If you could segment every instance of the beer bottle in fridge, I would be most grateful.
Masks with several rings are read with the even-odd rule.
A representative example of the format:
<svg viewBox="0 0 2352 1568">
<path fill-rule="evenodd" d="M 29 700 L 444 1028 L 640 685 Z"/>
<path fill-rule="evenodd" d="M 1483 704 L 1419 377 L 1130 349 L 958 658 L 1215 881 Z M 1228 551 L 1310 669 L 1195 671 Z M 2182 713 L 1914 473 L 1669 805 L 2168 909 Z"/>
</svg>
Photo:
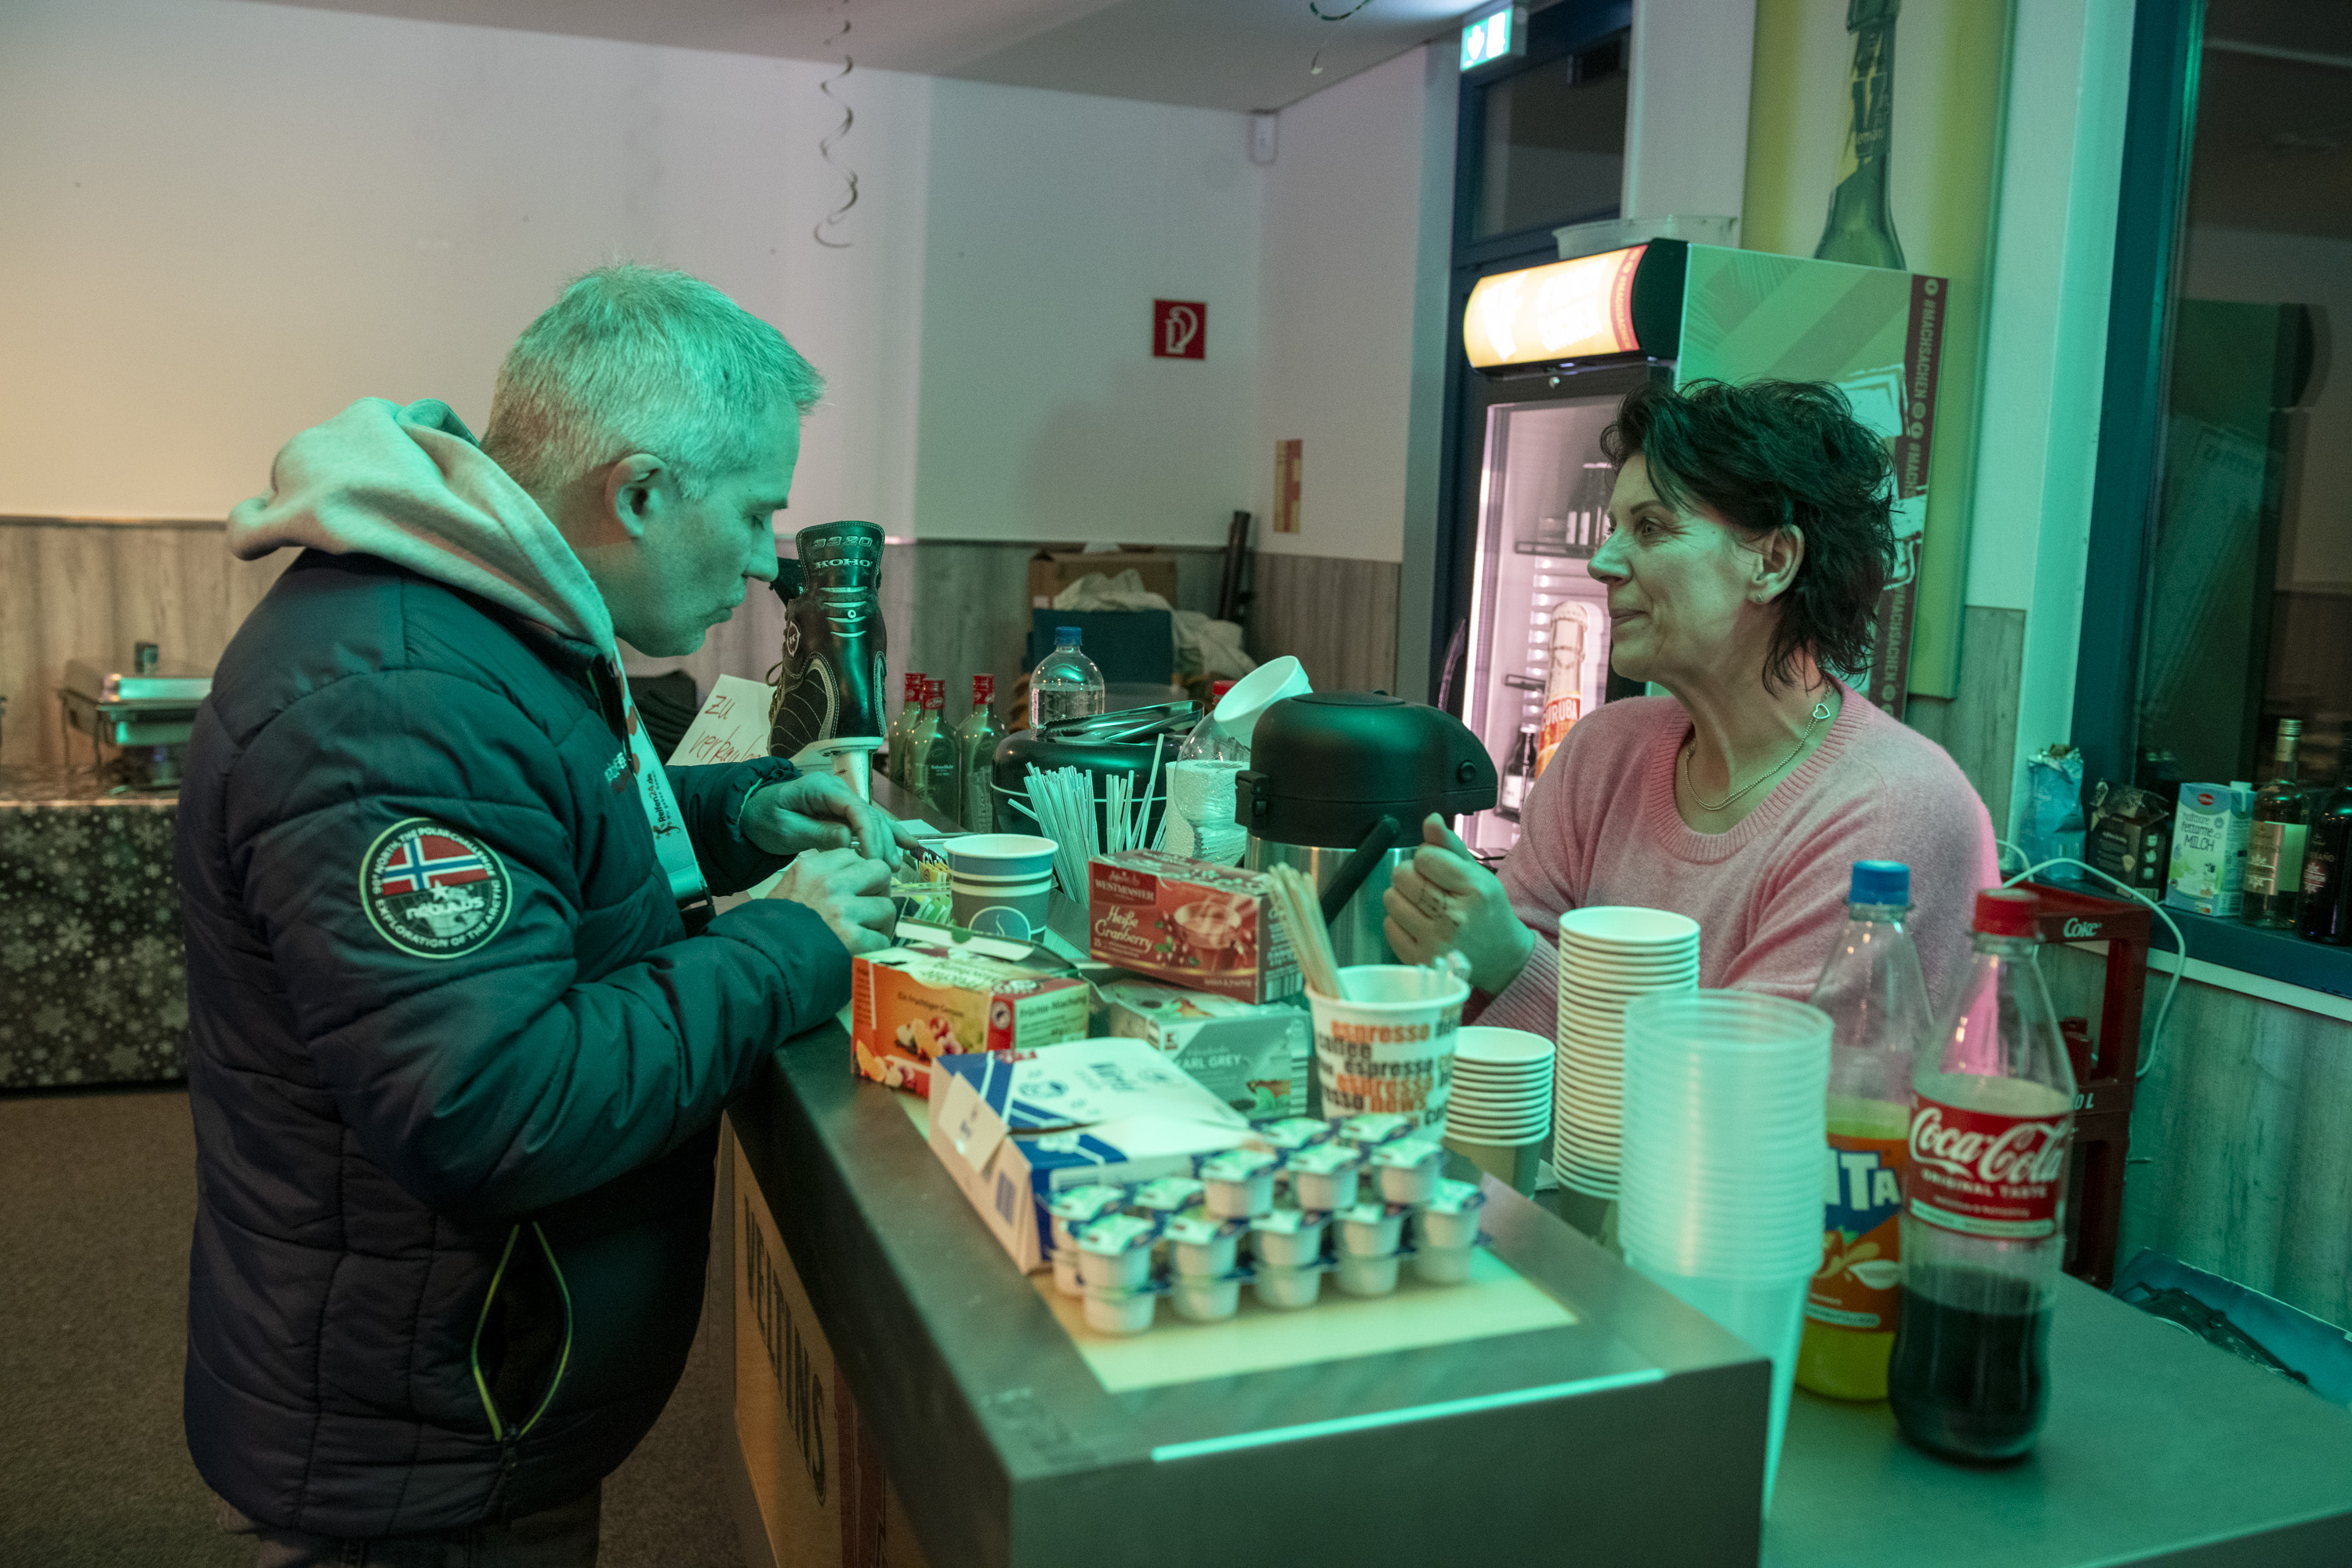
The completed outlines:
<svg viewBox="0 0 2352 1568">
<path fill-rule="evenodd" d="M 1887 1371 L 1900 1306 L 1902 1177 L 1907 1164 L 1907 1135 L 1916 1056 L 1935 1026 L 1916 949 L 1903 925 L 1909 909 L 1909 868 L 1900 862 L 1864 860 L 1852 868 L 1848 917 L 1809 1000 L 1832 1018 L 1832 1042 L 1823 1183 L 1823 1246 L 1821 1264 L 1808 1286 L 1795 1382 L 1813 1393 L 1851 1401 L 1886 1398 Z"/>
<path fill-rule="evenodd" d="M 2040 900 L 2023 889 L 1991 889 L 1977 895 L 1972 958 L 1916 1067 L 1902 1240 L 1906 1275 L 1888 1384 L 1893 1413 L 1906 1436 L 1931 1452 L 1967 1462 L 2013 1459 L 2031 1449 L 2047 1410 L 2047 1331 L 2064 1244 L 2062 1205 L 2075 1085 L 2053 1005 L 2033 963 Z"/>
</svg>

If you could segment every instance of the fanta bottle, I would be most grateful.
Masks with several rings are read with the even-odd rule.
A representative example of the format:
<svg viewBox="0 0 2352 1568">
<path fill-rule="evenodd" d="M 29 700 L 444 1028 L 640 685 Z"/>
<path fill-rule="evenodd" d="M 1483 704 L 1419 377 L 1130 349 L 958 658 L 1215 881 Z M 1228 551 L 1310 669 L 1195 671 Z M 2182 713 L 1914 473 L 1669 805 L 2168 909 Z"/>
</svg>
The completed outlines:
<svg viewBox="0 0 2352 1568">
<path fill-rule="evenodd" d="M 1823 1185 L 1823 1243 L 1821 1265 L 1809 1285 L 1796 1382 L 1814 1393 L 1843 1399 L 1872 1400 L 1888 1397 L 1887 1373 L 1900 1304 L 1900 1231 L 1915 1056 L 1928 1038 L 1933 1025 L 1916 950 L 1902 925 L 1909 906 L 1907 866 L 1893 861 L 1861 861 L 1853 866 L 1848 919 L 1810 1000 L 1833 1021 Z"/>
</svg>

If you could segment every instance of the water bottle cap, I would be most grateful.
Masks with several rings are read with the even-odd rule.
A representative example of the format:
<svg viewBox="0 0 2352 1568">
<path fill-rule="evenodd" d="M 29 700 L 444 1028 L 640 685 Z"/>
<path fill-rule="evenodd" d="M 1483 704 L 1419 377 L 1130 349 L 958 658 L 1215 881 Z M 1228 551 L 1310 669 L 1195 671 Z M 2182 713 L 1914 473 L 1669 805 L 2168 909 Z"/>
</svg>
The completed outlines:
<svg viewBox="0 0 2352 1568">
<path fill-rule="evenodd" d="M 1976 932 L 2003 937 L 2034 937 L 2041 906 L 2038 895 L 2021 889 L 1996 888 L 1980 890 L 1977 896 L 1973 925 Z"/>
<path fill-rule="evenodd" d="M 1909 868 L 1905 863 L 1888 860 L 1862 860 L 1853 864 L 1849 900 L 1852 904 L 1877 906 L 1908 906 L 1908 900 Z"/>
<path fill-rule="evenodd" d="M 1056 630 L 1056 647 L 1070 647 L 1081 646 L 1082 629 L 1075 626 L 1058 626 Z"/>
</svg>

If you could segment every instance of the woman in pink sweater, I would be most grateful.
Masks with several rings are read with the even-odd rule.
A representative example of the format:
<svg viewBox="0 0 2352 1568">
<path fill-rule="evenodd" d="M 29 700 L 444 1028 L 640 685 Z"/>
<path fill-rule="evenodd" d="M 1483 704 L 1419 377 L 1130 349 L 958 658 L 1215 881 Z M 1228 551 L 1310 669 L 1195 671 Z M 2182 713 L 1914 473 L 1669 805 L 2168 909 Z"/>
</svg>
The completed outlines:
<svg viewBox="0 0 2352 1568">
<path fill-rule="evenodd" d="M 1627 903 L 1676 910 L 1701 923 L 1700 984 L 1808 996 L 1843 919 L 1852 863 L 1889 858 L 1910 865 L 1915 900 L 1911 927 L 1936 1005 L 1967 957 L 1973 895 L 2000 879 L 1985 807 L 1948 754 L 1827 672 L 1868 661 L 1874 613 L 1892 560 L 1887 456 L 1835 389 L 1819 384 L 1766 383 L 1644 388 L 1628 396 L 1602 447 L 1620 471 L 1609 509 L 1612 531 L 1589 568 L 1609 588 L 1613 670 L 1674 694 L 1610 702 L 1575 724 L 1525 800 L 1522 836 L 1497 877 L 1477 865 L 1435 816 L 1423 826 L 1427 843 L 1386 894 L 1386 936 L 1405 963 L 1458 947 L 1486 1002 L 1482 1023 L 1554 1033 L 1558 918 L 1569 908 Z"/>
</svg>

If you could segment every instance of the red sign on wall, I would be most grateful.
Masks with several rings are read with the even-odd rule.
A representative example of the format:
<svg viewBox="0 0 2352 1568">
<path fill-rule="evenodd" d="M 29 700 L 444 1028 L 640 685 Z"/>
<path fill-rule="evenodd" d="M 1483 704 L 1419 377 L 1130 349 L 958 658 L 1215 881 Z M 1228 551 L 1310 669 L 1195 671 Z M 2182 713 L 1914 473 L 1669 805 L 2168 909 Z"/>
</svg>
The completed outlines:
<svg viewBox="0 0 2352 1568">
<path fill-rule="evenodd" d="M 1206 302 L 1154 300 L 1153 356 L 1199 360 L 1204 359 Z"/>
</svg>

